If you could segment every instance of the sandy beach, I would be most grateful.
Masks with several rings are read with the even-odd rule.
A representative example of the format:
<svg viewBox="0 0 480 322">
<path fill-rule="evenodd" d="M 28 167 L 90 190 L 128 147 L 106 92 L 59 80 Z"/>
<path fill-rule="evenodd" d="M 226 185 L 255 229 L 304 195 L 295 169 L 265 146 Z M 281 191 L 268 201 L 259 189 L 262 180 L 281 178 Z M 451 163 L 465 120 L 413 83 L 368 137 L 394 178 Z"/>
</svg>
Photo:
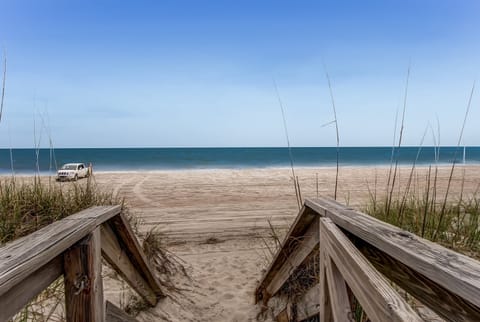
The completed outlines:
<svg viewBox="0 0 480 322">
<path fill-rule="evenodd" d="M 156 317 L 171 321 L 255 321 L 260 308 L 255 306 L 253 294 L 256 284 L 269 260 L 269 252 L 264 241 L 268 241 L 270 232 L 269 221 L 280 234 L 284 234 L 298 213 L 290 168 L 274 169 L 196 170 L 172 171 L 114 172 L 95 173 L 95 180 L 100 186 L 114 190 L 123 197 L 132 211 L 141 221 L 140 230 L 146 231 L 154 227 L 163 233 L 169 250 L 184 262 L 191 279 L 178 278 L 178 286 L 185 290 L 171 298 L 166 298 L 155 308 L 146 313 L 141 314 L 140 319 L 148 321 Z M 389 167 L 378 168 L 368 167 L 340 168 L 338 200 L 360 210 L 368 203 L 369 193 L 376 191 L 380 195 L 384 190 Z M 318 175 L 318 194 L 322 196 L 333 196 L 335 177 L 335 168 L 300 168 L 294 170 L 300 181 L 302 198 L 316 198 Z M 477 190 L 480 183 L 480 166 L 458 166 L 455 171 L 452 183 L 452 199 L 460 192 L 463 184 L 463 193 L 467 195 Z M 439 168 L 439 194 L 444 193 L 451 167 Z M 106 296 L 117 303 L 122 301 L 118 287 L 111 286 L 106 288 Z M 428 168 L 420 168 L 413 177 L 416 187 L 420 189 L 427 173 Z M 411 169 L 407 168 L 401 168 L 398 183 L 403 186 L 407 181 Z"/>
</svg>

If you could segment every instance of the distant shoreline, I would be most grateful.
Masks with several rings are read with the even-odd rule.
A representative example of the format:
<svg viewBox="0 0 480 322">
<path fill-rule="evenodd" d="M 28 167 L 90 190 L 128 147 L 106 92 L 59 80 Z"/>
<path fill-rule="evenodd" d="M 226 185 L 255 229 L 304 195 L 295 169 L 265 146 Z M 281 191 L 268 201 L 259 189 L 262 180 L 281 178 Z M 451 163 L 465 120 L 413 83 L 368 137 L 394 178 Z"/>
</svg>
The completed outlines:
<svg viewBox="0 0 480 322">
<path fill-rule="evenodd" d="M 282 166 L 277 167 L 248 167 L 226 168 L 185 168 L 163 169 L 130 169 L 96 170 L 94 169 L 94 174 L 106 175 L 115 174 L 147 174 L 176 173 L 190 172 L 195 173 L 235 172 L 238 171 L 263 171 L 267 172 L 284 171 L 290 171 L 291 167 Z M 340 173 L 345 170 L 351 171 L 356 169 L 361 170 L 372 170 L 377 169 L 382 170 L 387 169 L 391 166 L 383 164 L 381 165 L 346 165 L 340 167 Z M 331 166 L 295 166 L 294 171 L 316 171 L 335 170 L 337 166 L 333 165 Z M 474 164 L 455 164 L 456 168 L 476 169 L 480 168 L 480 163 Z M 21 172 L 15 173 L 15 177 L 33 177 L 36 173 L 33 171 L 29 172 Z M 55 176 L 56 172 L 40 172 L 40 177 L 48 177 Z M 441 169 L 451 168 L 452 164 L 437 164 L 438 168 Z M 412 165 L 400 164 L 397 166 L 401 169 L 411 169 Z M 12 177 L 11 172 L 0 173 L 0 178 Z M 429 165 L 416 165 L 415 168 L 420 170 L 429 168 Z M 436 165 L 431 165 L 432 169 Z"/>
</svg>

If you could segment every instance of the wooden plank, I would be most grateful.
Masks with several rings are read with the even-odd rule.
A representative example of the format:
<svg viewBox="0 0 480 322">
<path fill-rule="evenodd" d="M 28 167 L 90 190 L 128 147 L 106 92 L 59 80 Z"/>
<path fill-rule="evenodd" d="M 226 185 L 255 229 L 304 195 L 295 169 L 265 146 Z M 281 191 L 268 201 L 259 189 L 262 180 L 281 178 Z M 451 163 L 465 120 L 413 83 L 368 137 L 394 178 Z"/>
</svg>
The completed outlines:
<svg viewBox="0 0 480 322">
<path fill-rule="evenodd" d="M 347 286 L 345 281 L 335 264 L 327 254 L 327 258 L 325 258 L 327 282 L 328 284 L 329 297 L 331 302 L 332 313 L 335 321 L 341 322 L 346 321 L 353 322 L 353 316 L 351 311 L 350 302 L 347 290 Z"/>
<path fill-rule="evenodd" d="M 65 252 L 64 257 L 64 271 L 66 318 L 66 322 L 80 322 L 84 321 L 95 322 L 104 322 L 104 312 L 103 291 L 101 271 L 102 266 L 101 259 L 101 245 L 100 229 L 97 228 L 90 234 Z"/>
<path fill-rule="evenodd" d="M 95 206 L 79 212 L 71 215 L 61 220 L 76 220 L 95 219 L 95 226 L 99 225 L 113 217 L 121 213 L 121 205 L 116 205 L 112 206 Z"/>
<path fill-rule="evenodd" d="M 434 243 L 394 226 L 352 209 L 348 209 L 332 200 L 324 199 L 317 199 L 316 201 L 306 200 L 306 206 L 325 214 L 337 225 L 399 261 L 418 273 L 480 308 L 480 262 Z"/>
<path fill-rule="evenodd" d="M 118 238 L 122 247 L 127 254 L 131 261 L 153 291 L 158 299 L 164 296 L 161 286 L 154 273 L 133 231 L 125 216 L 122 214 L 113 218 L 107 222 L 113 229 L 115 234 Z"/>
<path fill-rule="evenodd" d="M 304 261 L 318 246 L 319 240 L 319 216 L 312 221 L 307 230 L 302 237 L 298 237 L 297 240 L 296 245 L 292 248 L 290 256 L 286 258 L 282 266 L 273 277 L 266 289 L 267 293 L 268 294 L 274 297 L 291 275 Z"/>
<path fill-rule="evenodd" d="M 333 318 L 331 306 L 329 297 L 328 284 L 326 273 L 326 247 L 327 241 L 326 236 L 322 235 L 320 227 L 319 228 L 320 239 L 319 258 L 319 285 L 320 289 L 319 300 L 319 321 L 326 322 L 332 322 Z"/>
<path fill-rule="evenodd" d="M 291 251 L 289 246 L 293 242 L 307 230 L 313 220 L 318 216 L 317 212 L 304 206 L 300 211 L 286 236 L 280 249 L 278 250 L 266 272 L 259 283 L 255 293 L 255 302 L 257 303 L 262 299 L 265 305 L 271 296 L 266 290 L 267 287 L 285 261 L 290 255 Z"/>
<path fill-rule="evenodd" d="M 320 284 L 317 284 L 311 288 L 303 295 L 299 299 L 296 304 L 297 320 L 301 321 L 319 314 L 320 306 L 319 302 L 320 298 Z"/>
<path fill-rule="evenodd" d="M 7 244 L 0 249 L 0 295 L 4 294 L 32 274 L 40 267 L 42 267 L 58 256 L 70 247 L 95 229 L 97 222 L 107 220 L 113 216 L 117 215 L 121 210 L 120 206 L 104 206 L 100 207 L 92 207 L 77 214 L 66 218 L 51 224 L 29 235 Z"/>
<path fill-rule="evenodd" d="M 54 259 L 30 275 L 24 280 L 16 285 L 0 296 L 0 321 L 8 321 L 37 295 L 63 274 L 63 256 L 59 256 Z"/>
<path fill-rule="evenodd" d="M 349 237 L 360 251 L 375 267 L 379 271 L 403 289 L 427 306 L 433 311 L 448 321 L 453 321 L 457 322 L 464 321 L 480 321 L 480 308 L 475 306 L 462 298 L 413 270 L 409 267 L 371 245 L 353 236 Z"/>
<path fill-rule="evenodd" d="M 350 241 L 329 218 L 322 218 L 320 221 L 321 236 L 325 236 L 327 242 L 325 246 L 328 253 L 364 310 L 372 321 L 406 321 L 410 322 L 417 321 L 422 321 L 412 309 L 389 284 L 389 283 L 365 258 L 354 246 Z"/>
<path fill-rule="evenodd" d="M 137 322 L 137 320 L 126 313 L 115 305 L 108 301 L 106 301 L 106 317 L 105 321 L 108 322 Z"/>
<path fill-rule="evenodd" d="M 105 224 L 100 227 L 101 231 L 101 240 L 102 238 L 101 247 L 103 256 L 119 275 L 144 299 L 152 306 L 156 305 L 157 301 L 157 296 L 137 270 L 137 266 L 132 263 L 128 254 L 120 244 L 110 225 Z"/>
</svg>

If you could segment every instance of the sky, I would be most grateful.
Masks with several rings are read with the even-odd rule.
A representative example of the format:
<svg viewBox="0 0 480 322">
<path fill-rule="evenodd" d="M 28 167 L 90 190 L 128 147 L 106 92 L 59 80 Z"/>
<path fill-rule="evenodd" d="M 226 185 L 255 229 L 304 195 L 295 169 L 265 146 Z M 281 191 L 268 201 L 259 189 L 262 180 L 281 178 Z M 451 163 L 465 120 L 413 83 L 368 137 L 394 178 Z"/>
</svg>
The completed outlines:
<svg viewBox="0 0 480 322">
<path fill-rule="evenodd" d="M 407 92 L 402 145 L 419 145 L 425 132 L 424 145 L 432 145 L 440 138 L 441 145 L 457 145 L 473 84 L 480 76 L 480 1 L 470 0 L 257 1 L 183 1 L 114 1 L 0 0 L 0 46 L 7 57 L 7 74 L 4 109 L 0 127 L 0 148 L 18 147 L 49 146 L 49 138 L 55 147 L 189 147 L 286 146 L 281 110 L 274 86 L 275 81 L 284 107 L 291 146 L 334 146 L 336 141 L 334 124 L 324 125 L 334 120 L 326 73 L 330 76 L 341 146 L 389 146 L 393 143 L 396 119 L 398 129 Z M 461 144 L 480 145 L 480 82 L 474 93 Z M 410 67 L 407 90 L 407 71 Z"/>
</svg>

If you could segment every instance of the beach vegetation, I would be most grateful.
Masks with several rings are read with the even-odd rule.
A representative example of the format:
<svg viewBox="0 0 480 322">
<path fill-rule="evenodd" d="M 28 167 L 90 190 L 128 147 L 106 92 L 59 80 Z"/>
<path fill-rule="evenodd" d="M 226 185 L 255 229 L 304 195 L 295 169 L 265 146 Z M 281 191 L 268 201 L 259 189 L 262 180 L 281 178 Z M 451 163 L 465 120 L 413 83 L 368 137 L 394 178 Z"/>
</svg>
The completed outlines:
<svg viewBox="0 0 480 322">
<path fill-rule="evenodd" d="M 276 94 L 281 112 L 283 123 L 288 152 L 289 156 L 290 166 L 292 174 L 292 177 L 294 188 L 297 204 L 299 211 L 302 207 L 303 201 L 301 193 L 300 186 L 298 179 L 298 177 L 295 173 L 294 160 L 290 143 L 286 117 L 285 114 L 285 110 L 275 79 L 273 82 Z"/>
<path fill-rule="evenodd" d="M 329 74 L 327 70 L 326 65 L 324 65 L 324 70 L 328 85 L 330 97 L 331 99 L 332 109 L 334 117 L 334 120 L 327 124 L 333 124 L 335 125 L 336 135 L 336 171 L 335 178 L 334 195 L 334 199 L 337 200 L 338 185 L 339 175 L 339 169 L 340 147 L 340 140 L 338 122 L 336 107 L 332 88 L 331 81 Z"/>
<path fill-rule="evenodd" d="M 467 193 L 464 189 L 465 178 L 463 170 L 456 180 L 459 181 L 460 191 L 454 194 L 444 195 L 445 187 L 439 187 L 439 181 L 438 168 L 430 166 L 426 173 L 411 172 L 410 177 L 417 176 L 420 180 L 408 180 L 408 184 L 391 196 L 379 196 L 375 189 L 370 192 L 370 197 L 364 211 L 377 218 L 411 232 L 419 236 L 475 258 L 480 259 L 480 200 L 479 187 Z M 448 178 L 450 182 L 456 178 Z"/>
<path fill-rule="evenodd" d="M 101 189 L 95 182 L 94 176 L 88 177 L 84 182 L 66 183 L 57 183 L 50 178 L 35 176 L 34 178 L 10 177 L 0 179 L 0 246 L 32 233 L 54 222 L 92 206 L 101 205 L 121 205 L 123 214 L 128 218 L 134 232 L 142 243 L 142 248 L 153 267 L 160 282 L 168 296 L 169 292 L 180 292 L 171 277 L 178 273 L 188 276 L 181 260 L 168 251 L 163 242 L 163 236 L 154 228 L 143 234 L 139 231 L 140 221 L 130 211 L 123 198 L 111 191 Z M 13 321 L 26 321 L 35 320 L 64 321 L 65 317 L 63 277 L 60 277 L 26 306 L 14 317 Z M 137 314 L 148 307 L 142 300 L 134 296 L 129 296 L 123 307 L 132 314 Z M 108 278 L 121 279 L 117 274 L 109 274 Z"/>
<path fill-rule="evenodd" d="M 123 212 L 128 212 L 123 199 L 112 192 L 101 190 L 90 178 L 82 184 L 56 184 L 49 178 L 42 178 L 37 176 L 32 179 L 17 177 L 0 179 L 0 245 L 27 235 L 69 215 L 96 205 L 122 205 Z"/>
<path fill-rule="evenodd" d="M 395 182 L 399 180 L 398 163 L 398 153 L 394 168 L 391 164 L 386 188 L 387 194 L 378 194 L 376 180 L 374 189 L 369 189 L 370 198 L 364 210 L 369 214 L 389 223 L 455 250 L 474 257 L 479 258 L 480 224 L 480 203 L 479 186 L 473 191 L 464 191 L 465 177 L 465 171 L 457 167 L 457 161 L 465 127 L 470 109 L 475 87 L 475 82 L 472 87 L 460 132 L 457 145 L 445 184 L 440 184 L 438 161 L 440 150 L 439 132 L 434 138 L 435 144 L 435 164 L 428 167 L 428 171 L 422 174 L 417 171 L 416 164 L 421 151 L 426 132 L 423 135 L 416 158 L 411 167 L 406 184 L 395 189 Z M 458 192 L 452 193 L 451 188 L 454 181 L 459 181 L 460 188 Z M 400 148 L 403 125 L 402 119 L 399 144 Z"/>
</svg>

